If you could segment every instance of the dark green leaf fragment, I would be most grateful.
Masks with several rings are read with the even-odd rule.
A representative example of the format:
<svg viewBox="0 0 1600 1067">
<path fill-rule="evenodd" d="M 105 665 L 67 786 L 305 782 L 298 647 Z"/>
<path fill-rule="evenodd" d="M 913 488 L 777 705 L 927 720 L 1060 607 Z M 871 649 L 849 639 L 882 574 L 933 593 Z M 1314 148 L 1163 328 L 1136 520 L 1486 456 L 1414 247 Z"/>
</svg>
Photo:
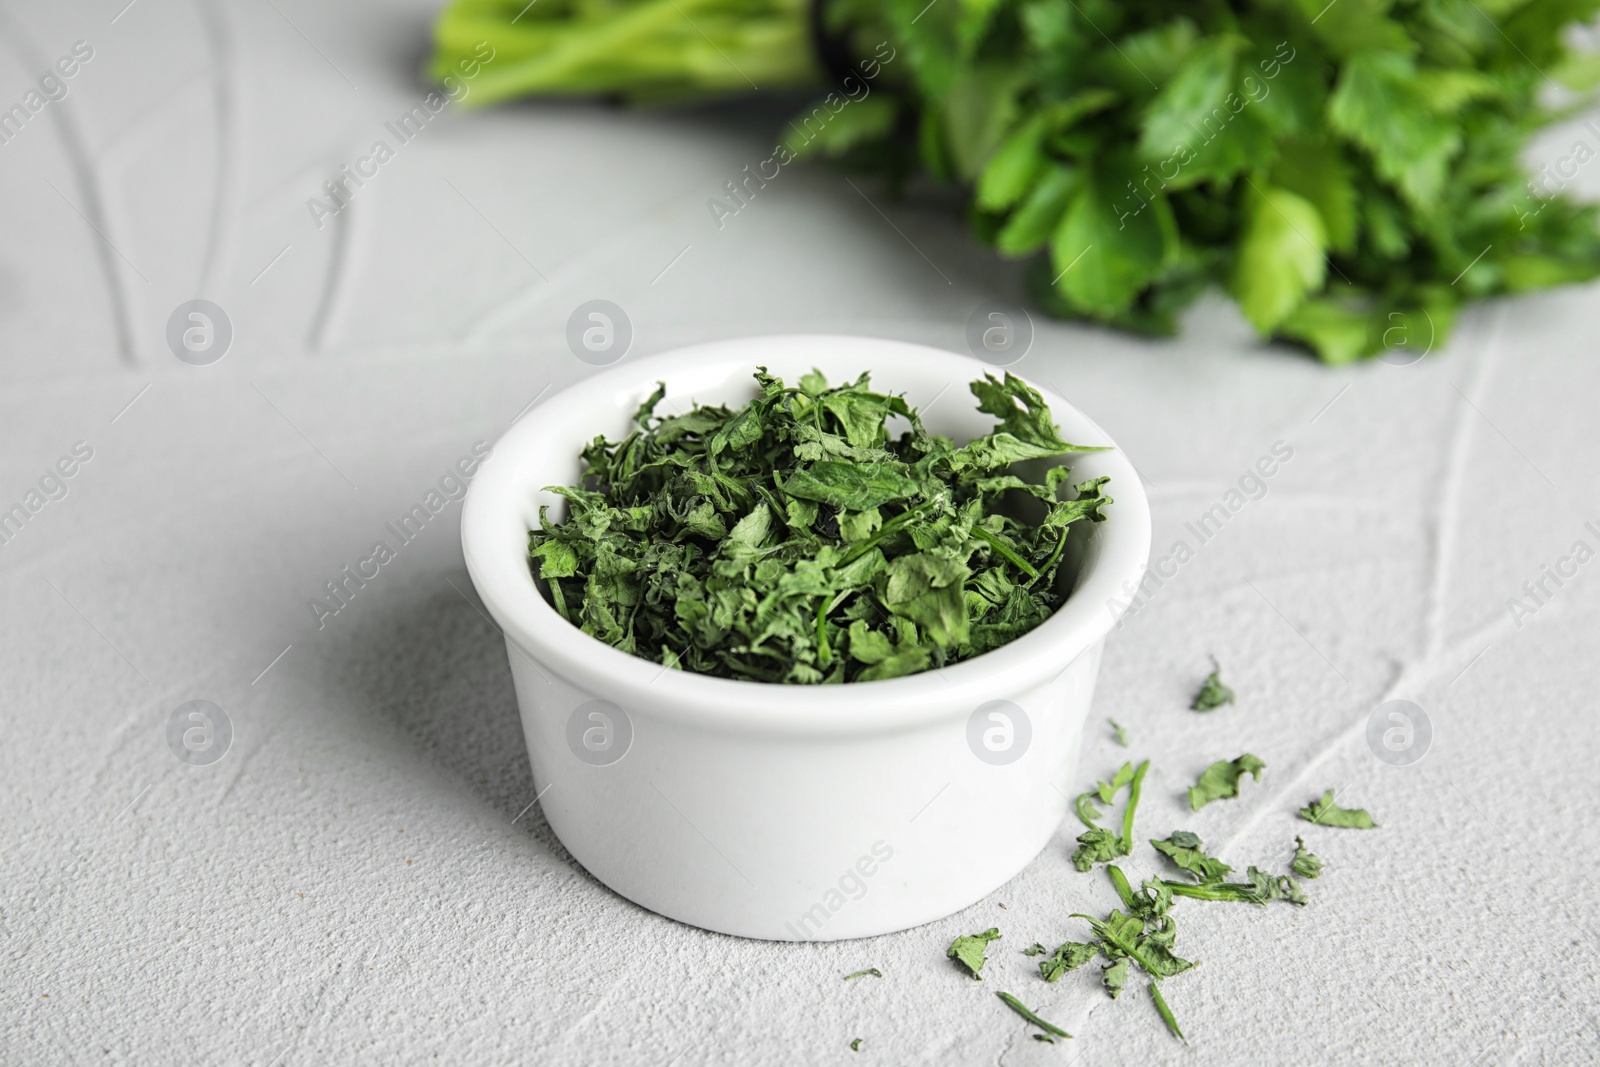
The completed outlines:
<svg viewBox="0 0 1600 1067">
<path fill-rule="evenodd" d="M 978 934 L 960 936 L 955 938 L 947 950 L 947 957 L 955 960 L 967 968 L 974 979 L 981 980 L 980 972 L 986 961 L 987 944 L 1002 937 L 997 928 L 991 928 Z"/>
<path fill-rule="evenodd" d="M 1100 950 L 1094 945 L 1069 941 L 1057 947 L 1049 959 L 1041 961 L 1039 965 L 1042 978 L 1048 982 L 1055 982 L 1064 974 L 1077 968 L 1092 959 Z"/>
<path fill-rule="evenodd" d="M 1328 789 L 1319 800 L 1313 801 L 1298 812 L 1300 817 L 1318 825 L 1346 828 L 1377 828 L 1378 826 L 1367 811 L 1363 809 L 1346 809 L 1334 803 L 1336 794 L 1334 790 Z"/>
<path fill-rule="evenodd" d="M 1311 879 L 1319 878 L 1324 864 L 1318 857 L 1307 850 L 1302 838 L 1297 835 L 1295 854 L 1291 862 L 1291 867 L 1294 873 L 1304 878 Z"/>
<path fill-rule="evenodd" d="M 1109 829 L 1095 827 L 1078 836 L 1079 847 L 1073 853 L 1072 860 L 1076 869 L 1081 872 L 1087 872 L 1097 863 L 1109 862 L 1129 853 L 1123 849 L 1121 838 Z"/>
<path fill-rule="evenodd" d="M 1236 695 L 1231 688 L 1222 683 L 1220 676 L 1220 665 L 1213 659 L 1213 670 L 1207 677 L 1191 702 L 1191 710 L 1200 711 L 1209 711 L 1226 704 L 1234 704 Z"/>
<path fill-rule="evenodd" d="M 853 1052 L 859 1052 L 863 1039 L 858 1037 L 852 1040 L 850 1044 L 850 1047 Z"/>
<path fill-rule="evenodd" d="M 1129 979 L 1130 973 L 1130 968 L 1128 960 L 1124 958 L 1110 964 L 1103 968 L 1102 975 L 1102 982 L 1105 989 L 1113 999 L 1117 998 Z"/>
<path fill-rule="evenodd" d="M 1042 1019 L 1024 1005 L 1013 994 L 1001 992 L 996 995 L 1010 1008 L 1029 1022 L 1055 1037 L 1070 1038 L 1073 1036 L 1059 1027 Z"/>
<path fill-rule="evenodd" d="M 1201 839 L 1193 833 L 1179 830 L 1172 833 L 1167 839 L 1151 841 L 1152 846 L 1168 857 L 1179 867 L 1193 874 L 1200 883 L 1222 882 L 1233 868 L 1214 857 L 1205 854 Z"/>
<path fill-rule="evenodd" d="M 919 491 L 922 483 L 909 475 L 885 466 L 866 466 L 840 461 L 820 461 L 805 469 L 797 470 L 784 481 L 783 488 L 791 496 L 861 512 L 910 497 Z"/>
<path fill-rule="evenodd" d="M 876 968 L 869 968 L 845 975 L 843 981 L 849 981 L 869 975 L 879 978 L 883 977 L 882 972 Z"/>
<path fill-rule="evenodd" d="M 1249 773 L 1257 782 L 1266 764 L 1252 754 L 1246 753 L 1231 761 L 1219 761 L 1210 765 L 1200 778 L 1195 786 L 1189 788 L 1188 797 L 1192 810 L 1197 811 L 1214 800 L 1238 796 L 1238 784 L 1242 777 Z"/>
</svg>

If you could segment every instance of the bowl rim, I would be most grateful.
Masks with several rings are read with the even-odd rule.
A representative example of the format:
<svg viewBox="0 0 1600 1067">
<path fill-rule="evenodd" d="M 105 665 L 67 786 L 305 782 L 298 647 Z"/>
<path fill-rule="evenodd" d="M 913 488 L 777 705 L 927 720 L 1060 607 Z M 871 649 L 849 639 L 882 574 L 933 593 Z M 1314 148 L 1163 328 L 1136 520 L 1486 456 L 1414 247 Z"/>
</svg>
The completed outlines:
<svg viewBox="0 0 1600 1067">
<path fill-rule="evenodd" d="M 630 712 L 748 732 L 779 731 L 812 735 L 909 726 L 972 711 L 982 703 L 1048 682 L 1103 639 L 1128 607 L 1129 591 L 1143 578 L 1151 540 L 1150 505 L 1136 469 L 1105 431 L 1047 383 L 1017 374 L 1044 397 L 1065 436 L 1076 443 L 1111 445 L 1111 451 L 1076 454 L 1075 469 L 1087 461 L 1111 478 L 1112 504 L 1094 530 L 1098 548 L 1068 599 L 1044 622 L 1015 641 L 955 664 L 893 679 L 820 686 L 749 681 L 674 670 L 607 645 L 562 618 L 537 590 L 526 559 L 528 494 L 542 489 L 519 481 L 522 457 L 551 450 L 540 412 L 601 410 L 614 417 L 619 396 L 646 393 L 656 382 L 735 363 L 749 373 L 759 365 L 831 348 L 829 358 L 857 357 L 882 389 L 903 392 L 915 386 L 907 378 L 976 380 L 985 373 L 1014 372 L 950 350 L 882 338 L 834 334 L 782 334 L 706 342 L 620 363 L 541 397 L 503 433 L 472 479 L 461 513 L 462 549 L 471 581 L 508 642 L 535 664 Z M 519 552 L 506 550 L 506 528 L 512 520 L 523 526 Z"/>
</svg>

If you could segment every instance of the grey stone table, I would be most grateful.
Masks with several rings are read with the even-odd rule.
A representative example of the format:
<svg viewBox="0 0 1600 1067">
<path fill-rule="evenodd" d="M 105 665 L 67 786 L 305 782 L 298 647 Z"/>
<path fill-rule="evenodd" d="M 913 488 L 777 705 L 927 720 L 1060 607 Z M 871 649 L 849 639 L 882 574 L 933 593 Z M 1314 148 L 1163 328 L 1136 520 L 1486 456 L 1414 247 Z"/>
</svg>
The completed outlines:
<svg viewBox="0 0 1600 1067">
<path fill-rule="evenodd" d="M 963 349 L 966 318 L 979 301 L 1019 299 L 1015 272 L 977 249 L 949 204 L 889 201 L 876 185 L 794 165 L 719 226 L 705 203 L 746 165 L 768 158 L 781 107 L 638 114 L 587 105 L 428 109 L 420 80 L 430 5 L 86 0 L 9 6 L 0 15 L 0 106 L 21 105 L 0 146 L 0 506 L 24 505 L 0 546 L 0 1062 L 898 1063 L 1583 1062 L 1600 1039 L 1595 872 L 1596 662 L 1600 372 L 1594 286 L 1482 306 L 1429 358 L 1333 370 L 1257 342 L 1223 300 L 1203 302 L 1171 343 L 1042 320 L 1020 371 L 1051 381 L 1107 426 L 1144 473 L 1154 502 L 1156 558 L 1191 549 L 1110 643 L 1077 785 L 1106 774 L 1129 753 L 1153 760 L 1140 829 L 1191 827 L 1238 864 L 1287 860 L 1299 806 L 1329 787 L 1376 815 L 1379 832 L 1312 831 L 1328 868 L 1306 909 L 1185 905 L 1181 944 L 1203 965 L 1168 986 L 1192 1045 L 1169 1038 L 1143 995 L 1108 1000 L 1090 967 L 1045 986 L 1021 948 L 1083 935 L 1070 913 L 1110 907 L 1109 885 L 1070 867 L 1072 825 L 1017 879 L 962 914 L 891 937 L 834 944 L 763 944 L 704 933 L 649 914 L 600 887 L 552 839 L 535 799 L 502 647 L 465 578 L 453 500 L 403 546 L 385 533 L 481 441 L 491 441 L 539 394 L 592 372 L 564 344 L 566 318 L 583 300 L 612 299 L 632 320 L 634 356 L 706 339 L 797 330 L 869 333 Z M 1380 761 L 1366 739 L 1371 711 L 1390 698 L 1414 701 L 1432 722 L 1429 751 L 1407 767 Z M 168 746 L 168 719 L 192 699 L 224 709 L 232 736 L 216 763 L 185 765 Z M 1182 791 L 1209 762 L 1249 750 L 1269 765 L 1240 799 L 1188 814 Z M 396 558 L 334 614 L 308 605 L 384 539 Z M 1001 927 L 984 986 L 960 977 L 943 957 L 952 936 Z M 1042 1045 L 991 994 L 1007 987 L 1078 1037 Z M 1214 652 L 1239 703 L 1203 717 L 1185 707 Z M 1595 135 L 1575 122 L 1534 146 L 1535 167 Z M 201 297 L 224 309 L 224 320 L 177 317 L 175 358 L 168 319 Z M 1247 477 L 1279 441 L 1293 456 L 1260 484 Z M 1115 746 L 1105 716 L 1128 727 L 1131 750 Z M 334 203 L 323 184 L 362 173 Z"/>
</svg>

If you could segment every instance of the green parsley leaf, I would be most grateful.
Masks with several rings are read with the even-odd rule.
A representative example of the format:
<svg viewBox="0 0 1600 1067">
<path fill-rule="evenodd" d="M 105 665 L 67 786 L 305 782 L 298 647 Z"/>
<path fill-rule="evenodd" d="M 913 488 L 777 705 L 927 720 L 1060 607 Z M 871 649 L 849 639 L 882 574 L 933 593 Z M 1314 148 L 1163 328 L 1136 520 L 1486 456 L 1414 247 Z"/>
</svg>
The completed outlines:
<svg viewBox="0 0 1600 1067">
<path fill-rule="evenodd" d="M 1023 955 L 1031 957 L 1047 954 L 1049 950 L 1039 943 L 1035 942 L 1023 950 Z"/>
<path fill-rule="evenodd" d="M 1168 857 L 1179 867 L 1195 876 L 1200 883 L 1222 882 L 1233 868 L 1220 860 L 1205 854 L 1201 839 L 1193 833 L 1179 830 L 1172 833 L 1166 840 L 1151 840 L 1152 846 Z"/>
<path fill-rule="evenodd" d="M 1367 811 L 1363 809 L 1346 809 L 1334 803 L 1336 794 L 1333 789 L 1328 789 L 1319 800 L 1313 801 L 1298 812 L 1300 817 L 1313 823 L 1326 826 L 1348 828 L 1377 828 L 1378 826 Z"/>
<path fill-rule="evenodd" d="M 852 1040 L 850 1044 L 850 1047 L 853 1052 L 859 1052 L 863 1039 L 859 1037 Z"/>
<path fill-rule="evenodd" d="M 1231 761 L 1219 761 L 1210 765 L 1200 778 L 1195 786 L 1189 788 L 1188 794 L 1191 810 L 1197 811 L 1213 800 L 1238 797 L 1238 783 L 1244 775 L 1250 774 L 1258 783 L 1265 763 L 1250 753 L 1246 753 Z"/>
<path fill-rule="evenodd" d="M 1113 999 L 1117 998 L 1129 979 L 1130 969 L 1128 960 L 1124 958 L 1116 961 L 1103 968 L 1102 975 L 1102 982 L 1107 992 Z"/>
<path fill-rule="evenodd" d="M 1261 876 L 1268 879 L 1268 893 L 1269 899 L 1282 899 L 1299 906 L 1304 906 L 1308 903 L 1308 899 L 1301 886 L 1292 876 L 1285 875 L 1277 876 Z M 1259 875 L 1252 866 L 1250 871 Z"/>
<path fill-rule="evenodd" d="M 1097 863 L 1109 862 L 1129 853 L 1122 846 L 1122 840 L 1112 830 L 1096 827 L 1085 832 L 1077 837 L 1079 846 L 1072 855 L 1073 864 L 1079 872 L 1087 872 Z"/>
<path fill-rule="evenodd" d="M 1307 850 L 1301 837 L 1297 836 L 1295 854 L 1291 862 L 1291 866 L 1294 873 L 1304 878 L 1311 879 L 1316 879 L 1320 877 L 1324 863 L 1318 857 Z"/>
<path fill-rule="evenodd" d="M 1029 1022 L 1056 1037 L 1071 1038 L 1071 1034 L 1060 1028 L 1044 1020 L 1029 1009 L 1010 993 L 1001 992 L 996 995 L 1015 1012 Z"/>
<path fill-rule="evenodd" d="M 1049 958 L 1040 962 L 1039 966 L 1042 978 L 1048 982 L 1055 982 L 1064 974 L 1077 968 L 1087 962 L 1098 954 L 1098 948 L 1093 945 L 1069 941 L 1059 946 Z"/>
<path fill-rule="evenodd" d="M 1392 52 L 1365 51 L 1351 56 L 1342 68 L 1339 81 L 1329 103 L 1328 118 L 1333 128 L 1371 153 L 1377 174 L 1395 184 L 1415 208 L 1425 212 L 1436 204 L 1446 182 L 1449 163 L 1463 145 L 1458 125 L 1447 116 L 1435 113 L 1417 83 L 1417 66 L 1410 57 Z"/>
<path fill-rule="evenodd" d="M 1059 279 L 1060 292 L 1085 316 L 1107 319 L 1127 310 L 1142 289 L 1154 280 L 1177 250 L 1177 232 L 1170 205 L 1162 192 L 1152 192 L 1144 203 L 1129 196 L 1127 189 L 1140 177 L 1139 165 L 1125 152 L 1112 150 L 1085 167 L 1087 173 L 1071 202 L 1051 243 L 1051 260 Z"/>
<path fill-rule="evenodd" d="M 1283 899 L 1293 904 L 1303 906 L 1309 901 L 1299 885 L 1292 877 L 1285 875 L 1275 876 L 1269 875 L 1252 865 L 1247 869 L 1247 878 L 1258 896 L 1263 900 Z"/>
<path fill-rule="evenodd" d="M 1156 166 L 1176 155 L 1177 145 L 1187 146 L 1192 156 L 1167 183 L 1176 188 L 1186 188 L 1207 180 L 1230 179 L 1271 152 L 1272 140 L 1259 115 L 1247 107 L 1230 108 L 1229 97 L 1238 100 L 1239 71 L 1237 63 L 1242 41 L 1238 36 L 1222 34 L 1198 42 L 1169 82 L 1165 83 L 1146 111 L 1140 146 L 1143 158 Z M 1229 115 L 1227 122 L 1218 125 L 1217 115 Z"/>
<path fill-rule="evenodd" d="M 1332 139 L 1306 137 L 1284 142 L 1269 179 L 1271 185 L 1301 197 L 1314 207 L 1321 227 L 1325 230 L 1329 251 L 1343 253 L 1354 252 L 1359 229 L 1356 201 L 1357 194 L 1344 156 Z"/>
<path fill-rule="evenodd" d="M 1321 289 L 1325 277 L 1327 234 L 1321 215 L 1309 201 L 1287 190 L 1271 187 L 1251 190 L 1241 239 L 1230 287 L 1247 319 L 1262 333 L 1270 333 L 1287 319 L 1302 303 L 1307 293 Z"/>
<path fill-rule="evenodd" d="M 1050 166 L 1045 173 L 995 237 L 995 246 L 1002 255 L 1016 257 L 1035 253 L 1047 244 L 1080 187 L 1082 176 L 1076 168 Z"/>
<path fill-rule="evenodd" d="M 1220 666 L 1213 657 L 1213 670 L 1207 677 L 1191 703 L 1191 710 L 1200 711 L 1209 711 L 1226 704 L 1232 704 L 1235 700 L 1235 692 L 1220 681 Z"/>
<path fill-rule="evenodd" d="M 1041 112 L 1013 131 L 989 159 L 974 191 L 977 204 L 987 210 L 1003 210 L 1018 202 L 1028 193 L 1046 162 L 1040 151 L 1040 143 L 1047 129 L 1048 114 Z"/>
<path fill-rule="evenodd" d="M 860 512 L 877 508 L 884 504 L 904 500 L 918 493 L 922 485 L 917 479 L 888 467 L 868 466 L 839 461 L 818 461 L 806 469 L 795 470 L 783 483 L 783 489 L 789 496 L 831 505 L 836 508 Z"/>
<path fill-rule="evenodd" d="M 986 961 L 987 944 L 1002 937 L 997 928 L 991 928 L 978 934 L 957 936 L 947 950 L 947 957 L 956 960 L 968 969 L 974 979 L 981 980 L 980 972 Z"/>
</svg>

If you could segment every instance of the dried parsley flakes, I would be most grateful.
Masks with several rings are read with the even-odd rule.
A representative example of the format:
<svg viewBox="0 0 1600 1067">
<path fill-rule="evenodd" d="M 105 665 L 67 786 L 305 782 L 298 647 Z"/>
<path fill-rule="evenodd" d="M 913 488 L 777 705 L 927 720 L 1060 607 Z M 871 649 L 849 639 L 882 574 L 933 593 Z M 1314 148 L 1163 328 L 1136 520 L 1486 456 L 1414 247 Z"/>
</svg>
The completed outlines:
<svg viewBox="0 0 1600 1067">
<path fill-rule="evenodd" d="M 754 374 L 760 393 L 740 409 L 701 404 L 684 414 L 657 416 L 661 385 L 634 415 L 637 428 L 619 442 L 597 437 L 581 453 L 587 466 L 581 486 L 549 487 L 566 499 L 568 516 L 556 523 L 541 509 L 540 528 L 529 533 L 532 568 L 548 600 L 565 619 L 613 647 L 670 667 L 724 677 L 778 683 L 828 683 L 893 678 L 969 658 L 1020 637 L 1049 617 L 1065 598 L 1055 582 L 1072 523 L 1103 520 L 1105 477 L 1082 482 L 1063 495 L 1069 468 L 1051 466 L 1037 482 L 1010 471 L 1012 464 L 1092 450 L 1063 440 L 1040 394 L 1012 374 L 971 383 L 980 410 L 999 419 L 993 431 L 962 446 L 928 431 L 902 397 L 872 392 L 867 375 L 834 388 L 815 370 L 790 387 L 763 369 Z M 906 427 L 892 438 L 891 419 Z"/>
</svg>

